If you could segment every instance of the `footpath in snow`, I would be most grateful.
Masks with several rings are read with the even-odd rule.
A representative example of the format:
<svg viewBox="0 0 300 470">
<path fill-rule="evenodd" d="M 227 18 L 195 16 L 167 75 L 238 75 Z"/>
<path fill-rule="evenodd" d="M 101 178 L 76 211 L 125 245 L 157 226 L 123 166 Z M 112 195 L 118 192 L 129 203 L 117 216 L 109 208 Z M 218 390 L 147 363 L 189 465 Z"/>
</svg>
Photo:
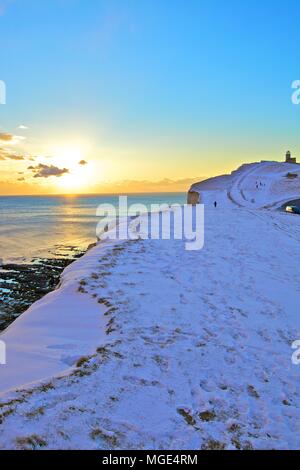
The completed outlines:
<svg viewBox="0 0 300 470">
<path fill-rule="evenodd" d="M 205 248 L 200 251 L 186 252 L 183 241 L 131 241 L 109 246 L 104 251 L 100 244 L 66 271 L 64 289 L 71 289 L 60 310 L 44 310 L 53 295 L 60 299 L 59 291 L 48 296 L 13 324 L 4 336 L 16 350 L 22 351 L 22 338 L 18 347 L 14 338 L 21 335 L 25 329 L 26 361 L 41 348 L 48 353 L 45 362 L 48 368 L 50 351 L 63 371 L 76 360 L 77 366 L 64 376 L 50 379 L 31 388 L 3 395 L 0 401 L 0 448 L 119 449 L 283 449 L 300 448 L 300 396 L 299 389 L 300 367 L 292 364 L 292 342 L 300 337 L 299 303 L 300 299 L 299 274 L 300 217 L 280 213 L 240 207 L 234 203 L 222 206 L 221 200 L 217 210 L 208 202 L 205 212 Z M 19 367 L 16 359 L 10 373 L 4 371 L 11 367 L 8 354 L 8 366 L 0 367 L 0 387 L 4 390 L 15 383 L 9 374 L 22 374 L 25 361 Z M 42 316 L 43 310 L 52 328 L 47 339 Z M 68 306 L 73 297 L 75 326 Z M 42 376 L 52 375 L 50 367 Z M 81 346 L 77 346 L 77 337 L 82 339 Z M 26 337 L 31 334 L 31 345 Z"/>
<path fill-rule="evenodd" d="M 229 175 L 225 175 L 197 183 L 192 186 L 190 190 L 190 194 L 198 194 L 201 202 L 210 204 L 215 200 L 222 203 L 222 207 L 235 205 L 239 207 L 246 207 L 252 209 L 272 208 L 273 209 L 279 208 L 286 202 L 291 201 L 300 197 L 300 164 L 283 163 L 272 161 L 266 161 L 259 163 L 244 164 Z"/>
</svg>

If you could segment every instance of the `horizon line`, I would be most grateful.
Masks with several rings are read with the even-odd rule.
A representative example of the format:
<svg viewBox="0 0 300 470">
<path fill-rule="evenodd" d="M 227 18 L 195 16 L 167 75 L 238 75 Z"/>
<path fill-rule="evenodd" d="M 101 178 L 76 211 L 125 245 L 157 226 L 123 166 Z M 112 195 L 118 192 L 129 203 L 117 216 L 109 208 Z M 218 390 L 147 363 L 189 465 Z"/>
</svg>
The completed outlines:
<svg viewBox="0 0 300 470">
<path fill-rule="evenodd" d="M 156 194 L 180 194 L 180 193 L 184 194 L 188 192 L 188 191 L 156 191 L 134 192 L 124 192 L 116 193 L 112 192 L 104 193 L 74 193 L 40 194 L 0 194 L 0 197 L 70 197 L 93 196 L 120 196 L 133 195 Z"/>
</svg>

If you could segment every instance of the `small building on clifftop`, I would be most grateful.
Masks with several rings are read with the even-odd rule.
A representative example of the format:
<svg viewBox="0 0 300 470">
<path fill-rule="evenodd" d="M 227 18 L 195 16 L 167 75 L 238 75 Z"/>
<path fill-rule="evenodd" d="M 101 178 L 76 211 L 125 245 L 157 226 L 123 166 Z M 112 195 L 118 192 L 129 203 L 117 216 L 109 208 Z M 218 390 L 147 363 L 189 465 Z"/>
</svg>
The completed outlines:
<svg viewBox="0 0 300 470">
<path fill-rule="evenodd" d="M 293 164 L 297 163 L 296 158 L 291 156 L 291 152 L 289 151 L 287 151 L 286 156 L 286 163 L 293 163 Z"/>
</svg>

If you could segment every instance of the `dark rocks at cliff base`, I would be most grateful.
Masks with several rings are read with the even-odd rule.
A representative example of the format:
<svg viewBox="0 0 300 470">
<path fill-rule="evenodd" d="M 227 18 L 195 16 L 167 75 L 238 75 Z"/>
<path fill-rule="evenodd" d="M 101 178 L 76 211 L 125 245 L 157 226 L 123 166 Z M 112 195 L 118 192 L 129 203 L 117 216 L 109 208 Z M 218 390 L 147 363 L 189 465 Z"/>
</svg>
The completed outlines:
<svg viewBox="0 0 300 470">
<path fill-rule="evenodd" d="M 35 302 L 56 288 L 59 283 L 62 271 L 77 258 L 84 254 L 76 252 L 72 257 L 65 258 L 35 259 L 29 264 L 3 264 L 0 268 L 0 331 L 2 331 Z"/>
</svg>

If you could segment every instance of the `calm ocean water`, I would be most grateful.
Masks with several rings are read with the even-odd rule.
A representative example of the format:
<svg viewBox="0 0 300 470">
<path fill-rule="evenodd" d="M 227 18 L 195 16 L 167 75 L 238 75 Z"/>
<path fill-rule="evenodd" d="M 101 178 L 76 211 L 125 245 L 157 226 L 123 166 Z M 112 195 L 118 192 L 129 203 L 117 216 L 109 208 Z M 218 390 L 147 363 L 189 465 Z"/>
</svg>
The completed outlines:
<svg viewBox="0 0 300 470">
<path fill-rule="evenodd" d="M 96 196 L 34 196 L 0 197 L 0 258 L 5 262 L 23 263 L 39 257 L 44 258 L 67 256 L 69 251 L 75 249 L 85 250 L 89 244 L 96 241 L 96 225 L 99 220 L 96 216 L 96 209 L 100 203 L 109 203 L 118 206 L 118 196 L 106 195 Z M 132 195 L 128 197 L 128 204 L 142 203 L 150 209 L 151 204 L 166 203 L 170 204 L 177 203 L 184 204 L 186 200 L 186 193 L 162 193 L 158 194 L 146 194 Z"/>
</svg>

